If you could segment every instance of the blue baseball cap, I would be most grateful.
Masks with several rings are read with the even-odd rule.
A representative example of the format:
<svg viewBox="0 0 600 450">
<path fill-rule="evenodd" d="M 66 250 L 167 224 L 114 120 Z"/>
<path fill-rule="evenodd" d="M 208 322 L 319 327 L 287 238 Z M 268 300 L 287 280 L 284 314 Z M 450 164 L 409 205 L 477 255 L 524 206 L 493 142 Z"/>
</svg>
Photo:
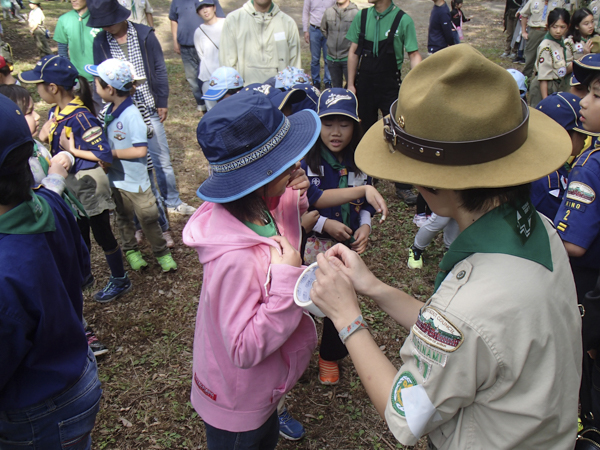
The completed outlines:
<svg viewBox="0 0 600 450">
<path fill-rule="evenodd" d="M 292 112 L 294 113 L 306 109 L 311 109 L 317 112 L 318 106 L 318 101 L 321 94 L 320 90 L 316 87 L 309 83 L 301 83 L 293 86 L 293 90 L 294 89 L 304 90 L 307 94 L 306 99 L 301 102 L 292 105 Z"/>
<path fill-rule="evenodd" d="M 137 77 L 133 66 L 130 62 L 114 58 L 110 58 L 98 65 L 85 65 L 85 71 L 100 78 L 114 88 L 123 91 L 128 91 L 134 86 L 144 82 L 147 79 L 143 78 Z"/>
<path fill-rule="evenodd" d="M 574 76 L 576 75 L 572 75 L 570 79 L 570 86 L 580 86 L 581 84 L 581 82 Z"/>
<path fill-rule="evenodd" d="M 204 100 L 217 101 L 221 99 L 230 89 L 240 89 L 243 87 L 244 81 L 240 74 L 234 68 L 223 66 L 215 70 L 212 74 L 208 83 L 210 87 L 202 97 Z"/>
<path fill-rule="evenodd" d="M 318 114 L 321 118 L 326 116 L 339 115 L 350 117 L 359 122 L 360 122 L 358 115 L 358 103 L 355 94 L 347 89 L 339 88 L 331 88 L 323 91 L 319 98 L 318 107 Z"/>
<path fill-rule="evenodd" d="M 596 53 L 591 53 L 578 60 L 573 60 L 573 74 L 580 83 L 588 85 L 590 76 L 596 74 L 600 74 L 600 54 Z"/>
<path fill-rule="evenodd" d="M 46 55 L 36 65 L 33 70 L 23 72 L 18 75 L 19 80 L 25 83 L 52 83 L 70 89 L 75 85 L 79 74 L 74 65 L 66 58 L 56 55 Z"/>
<path fill-rule="evenodd" d="M 196 0 L 196 4 L 195 5 L 196 11 L 203 6 L 213 6 L 215 5 L 214 0 Z"/>
<path fill-rule="evenodd" d="M 15 149 L 28 142 L 34 142 L 28 125 L 23 113 L 20 109 L 14 102 L 4 95 L 0 94 L 0 117 L 3 117 L 0 121 L 0 134 L 3 138 L 0 142 L 0 176 L 2 173 L 2 166 L 7 156 Z"/>
<path fill-rule="evenodd" d="M 244 88 L 242 92 L 244 93 L 259 92 L 267 96 L 272 103 L 280 110 L 289 102 L 293 105 L 302 101 L 306 98 L 306 94 L 302 91 L 296 90 L 285 91 L 265 83 L 254 83 Z"/>
<path fill-rule="evenodd" d="M 518 86 L 519 90 L 521 94 L 521 98 L 525 98 L 525 96 L 527 92 L 526 77 L 519 71 L 515 69 L 507 69 L 508 72 L 512 75 Z"/>
<path fill-rule="evenodd" d="M 574 130 L 586 135 L 596 136 L 600 136 L 600 133 L 595 133 L 585 130 L 580 120 L 580 98 L 577 96 L 568 92 L 551 93 L 537 105 L 537 109 L 551 118 L 563 127 L 567 131 Z"/>
<path fill-rule="evenodd" d="M 219 203 L 227 203 L 243 197 L 272 181 L 305 156 L 315 143 L 320 133 L 320 120 L 314 111 L 303 111 L 288 117 L 284 116 L 262 92 L 252 91 L 242 95 L 238 94 L 224 99 L 204 115 L 197 128 L 197 139 L 210 166 L 210 176 L 197 190 L 197 196 L 204 200 Z"/>
</svg>

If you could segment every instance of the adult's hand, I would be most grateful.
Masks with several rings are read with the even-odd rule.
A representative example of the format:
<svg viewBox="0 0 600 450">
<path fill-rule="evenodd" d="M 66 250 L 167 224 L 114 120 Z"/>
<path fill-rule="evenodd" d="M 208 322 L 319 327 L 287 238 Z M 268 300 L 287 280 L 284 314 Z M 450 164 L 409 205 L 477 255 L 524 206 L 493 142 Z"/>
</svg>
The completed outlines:
<svg viewBox="0 0 600 450">
<path fill-rule="evenodd" d="M 360 256 L 355 252 L 342 244 L 337 244 L 325 253 L 328 261 L 343 273 L 351 280 L 355 290 L 361 294 L 367 294 L 369 289 L 379 283 L 379 281 L 368 268 Z"/>
<path fill-rule="evenodd" d="M 351 279 L 342 271 L 339 268 L 340 261 L 334 258 L 326 258 L 324 254 L 319 254 L 317 257 L 318 268 L 315 273 L 317 280 L 313 283 L 310 295 L 311 300 L 332 320 L 337 330 L 341 329 L 351 323 L 361 314 L 355 290 L 354 290 Z"/>
<path fill-rule="evenodd" d="M 163 123 L 167 118 L 168 112 L 168 108 L 157 108 L 157 113 L 159 117 L 161 123 Z"/>
<path fill-rule="evenodd" d="M 310 40 L 309 33 L 310 32 L 306 31 L 304 33 L 304 39 L 307 44 L 310 44 Z"/>
</svg>

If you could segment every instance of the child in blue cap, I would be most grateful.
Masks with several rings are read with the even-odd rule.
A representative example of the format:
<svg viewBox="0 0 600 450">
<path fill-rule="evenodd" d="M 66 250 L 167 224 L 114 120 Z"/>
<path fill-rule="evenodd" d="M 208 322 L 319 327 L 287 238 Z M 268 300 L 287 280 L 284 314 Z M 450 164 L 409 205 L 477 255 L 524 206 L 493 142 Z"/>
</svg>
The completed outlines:
<svg viewBox="0 0 600 450">
<path fill-rule="evenodd" d="M 341 88 L 332 88 L 324 91 L 319 98 L 318 114 L 321 119 L 321 131 L 319 139 L 301 163 L 311 183 L 307 193 L 310 208 L 318 211 L 319 216 L 307 241 L 304 254 L 304 263 L 309 264 L 315 262 L 318 253 L 323 253 L 338 242 L 344 243 L 360 254 L 366 250 L 371 229 L 371 219 L 375 212 L 382 212 L 384 219 L 387 214 L 387 207 L 383 198 L 371 184 L 371 179 L 358 168 L 354 161 L 354 151 L 360 139 L 360 131 L 356 97 L 351 91 Z M 324 318 L 323 336 L 321 342 L 319 362 L 319 379 L 322 384 L 335 386 L 339 381 L 339 369 L 337 361 L 347 356 L 347 350 L 340 340 L 332 323 L 328 318 Z"/>
<path fill-rule="evenodd" d="M 80 201 L 89 217 L 79 219 L 78 224 L 87 247 L 91 251 L 90 227 L 95 239 L 103 250 L 111 273 L 109 280 L 105 288 L 94 295 L 94 299 L 99 302 L 108 302 L 131 290 L 132 285 L 124 269 L 121 249 L 112 232 L 110 225 L 109 210 L 115 207 L 111 195 L 109 181 L 104 169 L 112 163 L 112 153 L 101 126 L 95 115 L 91 89 L 87 81 L 78 72 L 68 59 L 54 55 L 42 58 L 31 71 L 22 72 L 18 77 L 22 82 L 36 84 L 39 95 L 47 104 L 57 104 L 49 111 L 49 119 L 40 131 L 39 137 L 42 142 L 48 141 L 53 155 L 65 150 L 75 155 L 75 161 L 66 180 L 67 186 Z M 74 88 L 78 81 L 80 88 L 77 92 Z"/>
</svg>

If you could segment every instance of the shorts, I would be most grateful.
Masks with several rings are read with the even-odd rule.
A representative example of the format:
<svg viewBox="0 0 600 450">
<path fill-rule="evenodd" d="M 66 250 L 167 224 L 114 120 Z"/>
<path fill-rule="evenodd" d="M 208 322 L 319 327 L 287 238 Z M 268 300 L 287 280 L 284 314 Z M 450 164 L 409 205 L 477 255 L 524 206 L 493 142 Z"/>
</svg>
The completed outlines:
<svg viewBox="0 0 600 450">
<path fill-rule="evenodd" d="M 74 174 L 69 174 L 66 180 L 67 187 L 76 197 L 83 206 L 88 216 L 95 216 L 101 214 L 103 211 L 115 208 L 115 204 L 112 199 L 110 186 L 108 176 L 100 166 L 92 169 L 87 169 L 81 170 Z"/>
</svg>

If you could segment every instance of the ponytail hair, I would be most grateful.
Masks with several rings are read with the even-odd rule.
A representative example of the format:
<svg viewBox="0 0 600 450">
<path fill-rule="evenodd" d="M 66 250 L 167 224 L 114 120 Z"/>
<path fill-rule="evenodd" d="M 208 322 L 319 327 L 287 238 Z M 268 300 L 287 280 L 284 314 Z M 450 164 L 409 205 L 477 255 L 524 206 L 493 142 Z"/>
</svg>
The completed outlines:
<svg viewBox="0 0 600 450">
<path fill-rule="evenodd" d="M 97 115 L 94 104 L 93 97 L 93 92 L 88 80 L 80 76 L 78 79 L 79 81 L 79 89 L 73 92 L 73 94 L 79 97 L 83 103 L 86 108 L 95 116 Z"/>
</svg>

